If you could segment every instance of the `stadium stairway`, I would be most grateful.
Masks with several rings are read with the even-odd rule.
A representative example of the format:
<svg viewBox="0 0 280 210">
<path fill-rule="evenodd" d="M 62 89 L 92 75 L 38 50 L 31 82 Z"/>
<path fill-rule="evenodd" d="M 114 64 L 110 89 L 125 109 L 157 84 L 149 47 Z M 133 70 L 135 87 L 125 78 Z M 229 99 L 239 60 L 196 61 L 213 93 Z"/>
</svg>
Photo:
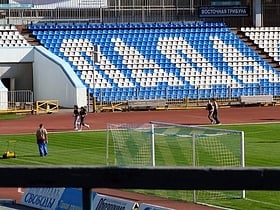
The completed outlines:
<svg viewBox="0 0 280 210">
<path fill-rule="evenodd" d="M 36 38 L 32 33 L 32 31 L 28 29 L 29 28 L 25 25 L 20 25 L 16 26 L 16 27 L 19 32 L 26 40 L 31 46 L 36 46 L 40 45 L 39 41 Z"/>
<path fill-rule="evenodd" d="M 239 29 L 236 29 L 234 30 L 237 36 L 239 36 L 242 41 L 259 54 L 264 60 L 265 61 L 271 65 L 272 67 L 277 68 L 280 72 L 280 66 L 278 61 L 277 61 L 272 57 L 271 57 L 269 53 L 264 51 L 264 49 L 259 47 L 260 46 L 253 42 L 255 41 L 251 39 L 249 35 L 248 37 L 245 32 Z"/>
<path fill-rule="evenodd" d="M 181 23 L 133 23 L 111 24 L 75 23 L 46 23 L 34 24 L 27 26 L 34 36 L 49 50 L 69 63 L 74 71 L 98 102 L 105 103 L 132 100 L 153 100 L 158 99 L 175 100 L 184 100 L 207 99 L 213 97 L 220 99 L 235 99 L 243 95 L 256 95 L 263 94 L 267 95 L 280 96 L 280 72 L 271 65 L 255 51 L 246 44 L 229 28 L 223 23 L 193 22 Z"/>
<path fill-rule="evenodd" d="M 241 30 L 246 36 L 250 39 L 264 51 L 269 54 L 269 56 L 273 58 L 275 61 L 280 62 L 280 58 L 279 56 L 280 50 L 279 46 L 280 32 L 280 27 L 242 27 Z"/>
</svg>

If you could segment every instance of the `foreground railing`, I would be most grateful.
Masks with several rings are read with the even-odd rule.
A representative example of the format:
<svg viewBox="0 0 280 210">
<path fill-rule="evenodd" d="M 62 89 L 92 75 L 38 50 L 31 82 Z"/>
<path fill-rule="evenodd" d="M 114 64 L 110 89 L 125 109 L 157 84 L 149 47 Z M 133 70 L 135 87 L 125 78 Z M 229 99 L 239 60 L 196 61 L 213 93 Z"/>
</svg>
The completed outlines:
<svg viewBox="0 0 280 210">
<path fill-rule="evenodd" d="M 280 176 L 280 168 L 207 168 L 203 167 L 189 168 L 182 167 L 178 168 L 160 168 L 144 167 L 138 168 L 116 167 L 85 167 L 67 166 L 53 167 L 11 166 L 9 167 L 0 167 L 0 187 L 69 187 L 82 188 L 83 196 L 83 210 L 90 210 L 91 204 L 91 188 L 98 188 L 127 189 L 157 189 L 190 190 L 280 190 L 280 183 L 278 180 Z M 171 181 L 170 177 L 177 177 Z"/>
</svg>

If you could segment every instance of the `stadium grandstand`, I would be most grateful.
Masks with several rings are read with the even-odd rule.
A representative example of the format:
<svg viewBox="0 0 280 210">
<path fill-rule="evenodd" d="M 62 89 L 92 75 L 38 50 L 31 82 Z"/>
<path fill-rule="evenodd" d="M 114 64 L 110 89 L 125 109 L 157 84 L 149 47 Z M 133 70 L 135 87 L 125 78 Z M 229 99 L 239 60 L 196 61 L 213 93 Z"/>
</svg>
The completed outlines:
<svg viewBox="0 0 280 210">
<path fill-rule="evenodd" d="M 115 0 L 65 1 L 61 0 L 44 2 L 31 0 L 11 0 L 9 1 L 0 1 L 0 51 L 1 55 L 0 62 L 0 110 L 28 110 L 41 105 L 35 102 L 41 101 L 45 110 L 49 110 L 49 101 L 58 100 L 57 106 L 69 108 L 76 104 L 80 106 L 87 106 L 94 111 L 108 109 L 124 110 L 131 106 L 141 106 L 161 108 L 180 108 L 192 105 L 204 105 L 209 98 L 216 97 L 222 105 L 241 105 L 244 96 L 248 97 L 244 103 L 276 104 L 280 97 L 279 44 L 280 31 L 279 4 L 276 0 L 208 0 L 202 1 L 186 0 L 153 0 L 149 1 L 131 0 Z"/>
</svg>

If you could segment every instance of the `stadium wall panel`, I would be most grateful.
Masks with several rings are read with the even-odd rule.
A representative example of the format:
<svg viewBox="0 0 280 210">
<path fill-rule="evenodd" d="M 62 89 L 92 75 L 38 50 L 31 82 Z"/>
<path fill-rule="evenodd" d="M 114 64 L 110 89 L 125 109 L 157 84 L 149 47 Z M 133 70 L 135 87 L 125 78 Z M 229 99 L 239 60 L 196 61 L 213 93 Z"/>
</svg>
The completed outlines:
<svg viewBox="0 0 280 210">
<path fill-rule="evenodd" d="M 8 107 L 8 91 L 6 87 L 5 89 L 5 87 L 1 81 L 0 79 L 0 102 L 1 100 L 0 106 L 0 110 L 6 110 Z"/>
<path fill-rule="evenodd" d="M 32 53 L 33 47 L 1 47 L 0 50 L 0 55 L 1 53 L 0 60 L 0 64 L 5 63 L 20 63 L 33 62 L 33 51 Z"/>
<path fill-rule="evenodd" d="M 61 59 L 51 53 L 43 47 L 35 47 L 34 54 L 33 70 L 34 81 L 33 79 L 34 89 L 34 94 L 35 100 L 58 100 L 60 106 L 69 108 L 76 104 L 79 106 L 83 106 L 87 105 L 87 93 L 86 89 L 79 79 L 74 73 L 69 65 Z"/>
<path fill-rule="evenodd" d="M 81 106 L 87 105 L 87 92 L 85 87 L 77 76 L 66 62 L 54 55 L 44 48 L 39 46 L 40 47 L 4 47 L 0 49 L 0 77 L 3 88 L 0 88 L 0 92 L 6 92 L 11 87 L 4 87 L 3 78 L 10 79 L 8 78 L 15 79 L 15 90 L 30 90 L 34 92 L 34 101 L 41 100 L 59 100 L 59 106 L 63 107 L 72 108 L 74 104 Z M 1 107 L 1 109 L 5 109 L 8 107 Z"/>
</svg>

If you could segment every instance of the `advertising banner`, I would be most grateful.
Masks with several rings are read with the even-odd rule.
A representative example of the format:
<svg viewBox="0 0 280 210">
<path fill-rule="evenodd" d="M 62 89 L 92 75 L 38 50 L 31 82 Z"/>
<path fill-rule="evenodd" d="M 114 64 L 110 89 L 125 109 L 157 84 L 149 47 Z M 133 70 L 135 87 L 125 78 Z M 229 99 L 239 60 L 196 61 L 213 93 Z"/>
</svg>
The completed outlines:
<svg viewBox="0 0 280 210">
<path fill-rule="evenodd" d="M 63 193 L 65 188 L 27 188 L 24 193 L 21 199 L 21 204 L 27 206 L 39 209 L 46 210 L 55 210 L 61 197 Z"/>
<path fill-rule="evenodd" d="M 82 197 L 82 193 L 81 189 L 71 188 L 27 188 L 24 193 L 21 199 L 21 204 L 30 207 L 45 210 L 83 210 Z M 132 210 L 139 206 L 136 202 L 132 201 L 104 195 L 97 194 L 96 192 L 92 192 L 91 199 L 92 197 L 92 204 L 91 209 L 94 210 L 105 210 L 103 209 L 110 210 L 120 209 L 127 210 Z"/>
<path fill-rule="evenodd" d="M 59 201 L 58 204 L 57 208 L 54 210 L 83 210 L 82 205 L 82 192 L 80 189 L 70 188 L 66 188 Z"/>
<path fill-rule="evenodd" d="M 135 209 L 138 205 L 136 202 L 128 200 L 126 200 L 114 197 L 107 196 L 99 194 L 96 194 L 93 200 L 92 205 L 92 210 L 113 210 L 118 209 L 127 210 L 131 210 Z"/>
</svg>

